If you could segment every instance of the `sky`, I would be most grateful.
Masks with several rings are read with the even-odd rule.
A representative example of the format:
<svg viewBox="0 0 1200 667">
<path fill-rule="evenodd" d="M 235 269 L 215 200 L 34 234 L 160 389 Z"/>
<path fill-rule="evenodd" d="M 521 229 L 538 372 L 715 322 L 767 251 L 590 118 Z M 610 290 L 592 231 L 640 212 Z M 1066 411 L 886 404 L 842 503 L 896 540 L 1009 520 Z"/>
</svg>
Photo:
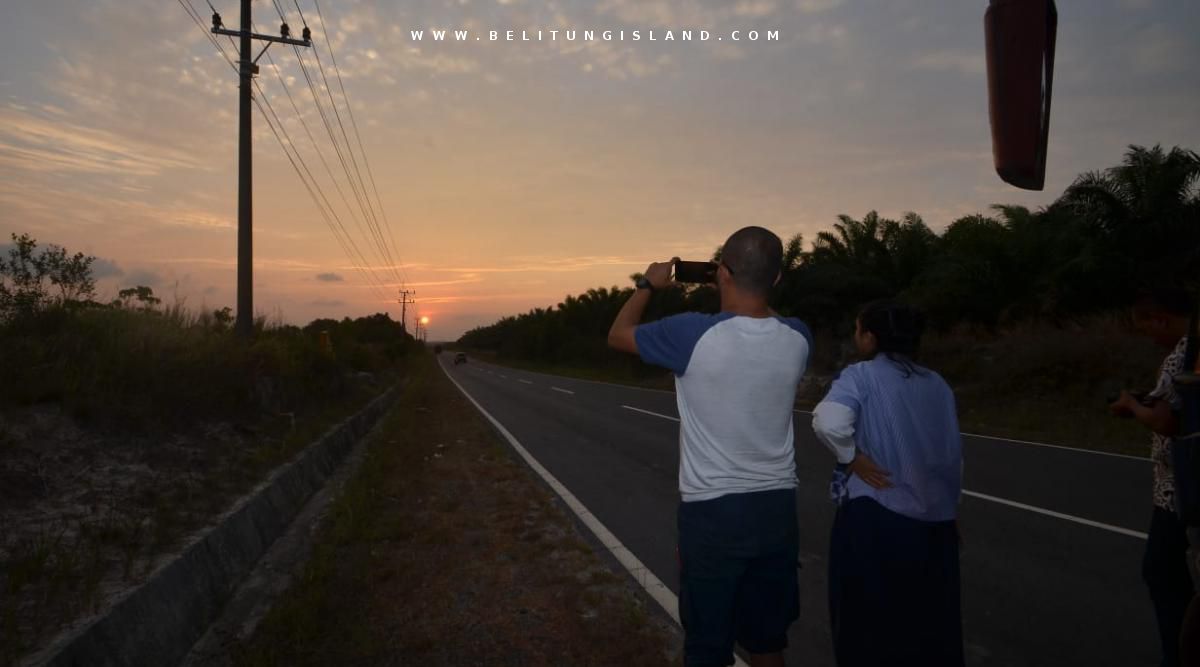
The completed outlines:
<svg viewBox="0 0 1200 667">
<path fill-rule="evenodd" d="M 1060 18 L 1046 190 L 1032 193 L 1006 186 L 993 173 L 987 111 L 982 0 L 447 0 L 400 2 L 327 0 L 254 1 L 257 32 L 275 34 L 282 8 L 295 34 L 307 22 L 315 37 L 311 50 L 274 45 L 259 62 L 262 91 L 303 163 L 294 168 L 257 109 L 253 118 L 255 308 L 273 320 L 303 324 L 315 318 L 387 313 L 399 320 L 398 289 L 416 291 L 407 317 L 428 316 L 430 340 L 451 340 L 466 330 L 599 286 L 624 285 L 652 260 L 706 258 L 733 230 L 753 223 L 808 242 L 842 215 L 919 213 L 934 230 L 997 203 L 1047 206 L 1079 173 L 1118 164 L 1128 144 L 1200 147 L 1200 3 L 1181 0 L 1058 0 Z M 208 310 L 236 304 L 237 77 L 179 0 L 5 0 L 0 11 L 0 234 L 28 233 L 40 242 L 94 255 L 101 300 L 128 286 L 147 284 L 166 301 Z M 211 0 L 229 28 L 239 25 L 238 2 Z M 468 30 L 465 40 L 431 41 L 431 30 Z M 190 0 L 206 29 L 212 12 L 202 0 Z M 296 169 L 317 183 L 311 195 Z M 315 81 L 310 91 L 299 56 Z"/>
</svg>

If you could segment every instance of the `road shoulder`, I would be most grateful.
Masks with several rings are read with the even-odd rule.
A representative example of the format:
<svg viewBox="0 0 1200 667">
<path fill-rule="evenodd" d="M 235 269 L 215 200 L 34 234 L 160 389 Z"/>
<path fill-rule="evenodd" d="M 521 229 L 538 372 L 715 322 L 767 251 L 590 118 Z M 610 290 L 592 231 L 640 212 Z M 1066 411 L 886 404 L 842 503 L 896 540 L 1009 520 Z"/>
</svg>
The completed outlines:
<svg viewBox="0 0 1200 667">
<path fill-rule="evenodd" d="M 405 394 L 368 445 L 364 463 L 334 503 L 309 562 L 255 632 L 232 649 L 236 664 L 304 664 L 389 663 L 561 665 L 565 664 L 661 665 L 678 661 L 680 631 L 659 613 L 631 580 L 600 555 L 561 504 L 507 448 L 484 420 L 427 357 Z"/>
</svg>

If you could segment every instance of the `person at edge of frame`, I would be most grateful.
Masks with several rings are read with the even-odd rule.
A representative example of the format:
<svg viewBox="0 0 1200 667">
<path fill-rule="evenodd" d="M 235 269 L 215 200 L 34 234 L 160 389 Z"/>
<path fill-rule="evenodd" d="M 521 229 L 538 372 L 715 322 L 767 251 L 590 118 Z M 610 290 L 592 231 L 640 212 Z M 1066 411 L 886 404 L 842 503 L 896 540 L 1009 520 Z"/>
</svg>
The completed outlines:
<svg viewBox="0 0 1200 667">
<path fill-rule="evenodd" d="M 1154 388 L 1141 398 L 1126 390 L 1108 407 L 1114 415 L 1134 418 L 1150 432 L 1153 468 L 1152 513 L 1142 566 L 1142 574 L 1154 606 L 1162 652 L 1161 667 L 1177 667 L 1181 665 L 1179 652 L 1180 632 L 1186 610 L 1195 593 L 1187 562 L 1188 539 L 1185 525 L 1176 513 L 1174 496 L 1176 483 L 1171 457 L 1172 436 L 1178 430 L 1178 414 L 1181 404 L 1174 385 L 1174 377 L 1181 371 L 1186 347 L 1188 325 L 1193 303 L 1185 290 L 1174 288 L 1157 288 L 1141 291 L 1133 305 L 1133 322 L 1136 330 L 1170 351 L 1160 365 Z"/>
<path fill-rule="evenodd" d="M 653 291 L 669 287 L 674 260 L 651 264 L 612 324 L 607 342 L 615 349 L 640 355 L 644 361 L 674 371 L 680 424 L 680 502 L 677 513 L 680 572 L 679 612 L 684 631 L 684 662 L 686 666 L 733 665 L 735 641 L 748 651 L 754 667 L 782 665 L 788 627 L 799 617 L 798 558 L 799 549 L 793 421 L 794 396 L 812 350 L 812 332 L 799 319 L 779 317 L 768 305 L 768 295 L 782 276 L 782 241 L 773 233 L 761 227 L 746 227 L 732 234 L 723 246 L 715 277 L 722 307 L 718 314 L 686 313 L 639 325 Z"/>
<path fill-rule="evenodd" d="M 854 342 L 862 361 L 844 368 L 814 411 L 813 430 L 838 459 L 829 493 L 838 506 L 831 535 L 828 578 L 830 617 L 835 659 L 839 667 L 962 667 L 964 663 L 957 514 L 962 490 L 962 444 L 954 394 L 941 375 L 915 362 L 925 321 L 922 314 L 912 306 L 886 300 L 867 303 L 856 320 Z"/>
<path fill-rule="evenodd" d="M 1193 449 L 1200 448 L 1200 296 L 1193 292 L 1193 311 L 1185 351 L 1184 368 L 1175 378 L 1176 391 L 1181 400 L 1179 432 L 1175 438 L 1173 446 L 1176 454 L 1187 454 L 1174 462 L 1181 463 L 1190 459 L 1191 466 L 1188 471 L 1177 471 L 1184 485 L 1191 484 L 1193 492 L 1192 503 L 1198 501 L 1196 491 L 1200 491 L 1200 452 Z M 1180 633 L 1180 665 L 1200 665 L 1200 522 L 1193 516 L 1187 528 L 1189 546 L 1188 561 L 1195 592 L 1185 614 Z M 1187 501 L 1182 498 L 1177 498 L 1177 507 Z"/>
</svg>

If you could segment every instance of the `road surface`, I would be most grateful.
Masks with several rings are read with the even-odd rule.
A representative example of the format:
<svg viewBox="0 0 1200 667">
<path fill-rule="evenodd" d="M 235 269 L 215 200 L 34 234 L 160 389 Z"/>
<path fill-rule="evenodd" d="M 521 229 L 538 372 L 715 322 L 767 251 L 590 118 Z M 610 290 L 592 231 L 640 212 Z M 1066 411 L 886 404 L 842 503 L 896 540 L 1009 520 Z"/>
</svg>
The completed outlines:
<svg viewBox="0 0 1200 667">
<path fill-rule="evenodd" d="M 1149 460 L 964 434 L 965 494 L 960 518 L 965 545 L 962 557 L 964 631 L 968 664 L 981 666 L 1156 665 L 1158 660 L 1153 611 L 1139 573 L 1151 510 Z M 475 361 L 455 366 L 445 354 L 440 359 L 450 376 L 668 587 L 678 594 L 675 513 L 678 502 L 678 417 L 673 393 L 520 371 Z M 809 413 L 795 413 L 801 560 L 801 617 L 789 634 L 788 665 L 833 666 L 826 597 L 828 539 L 834 508 L 826 495 L 832 457 L 813 436 Z"/>
</svg>

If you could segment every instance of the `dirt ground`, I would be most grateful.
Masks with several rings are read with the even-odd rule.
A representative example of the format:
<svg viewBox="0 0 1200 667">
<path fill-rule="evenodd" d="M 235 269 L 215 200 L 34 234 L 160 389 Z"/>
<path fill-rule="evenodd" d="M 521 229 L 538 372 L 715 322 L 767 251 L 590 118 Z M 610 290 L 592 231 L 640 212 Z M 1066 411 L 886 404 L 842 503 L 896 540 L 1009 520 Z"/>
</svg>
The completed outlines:
<svg viewBox="0 0 1200 667">
<path fill-rule="evenodd" d="M 413 376 L 402 397 L 369 444 L 363 465 L 331 508 L 314 553 L 304 571 L 258 627 L 255 635 L 233 649 L 237 663 L 245 665 L 677 665 L 682 644 L 679 630 L 614 562 L 604 560 L 555 495 L 502 443 L 489 426 L 429 359 Z"/>
<path fill-rule="evenodd" d="M 56 405 L 41 405 L 9 410 L 0 415 L 0 665 L 10 664 L 49 641 L 55 634 L 101 610 L 122 593 L 141 584 L 153 569 L 175 555 L 186 536 L 209 525 L 235 500 L 334 423 L 358 409 L 385 388 L 382 380 L 355 384 L 339 404 L 328 406 L 327 413 L 269 416 L 252 425 L 223 422 L 206 423 L 188 433 L 142 434 L 103 433 L 80 426 Z"/>
</svg>

